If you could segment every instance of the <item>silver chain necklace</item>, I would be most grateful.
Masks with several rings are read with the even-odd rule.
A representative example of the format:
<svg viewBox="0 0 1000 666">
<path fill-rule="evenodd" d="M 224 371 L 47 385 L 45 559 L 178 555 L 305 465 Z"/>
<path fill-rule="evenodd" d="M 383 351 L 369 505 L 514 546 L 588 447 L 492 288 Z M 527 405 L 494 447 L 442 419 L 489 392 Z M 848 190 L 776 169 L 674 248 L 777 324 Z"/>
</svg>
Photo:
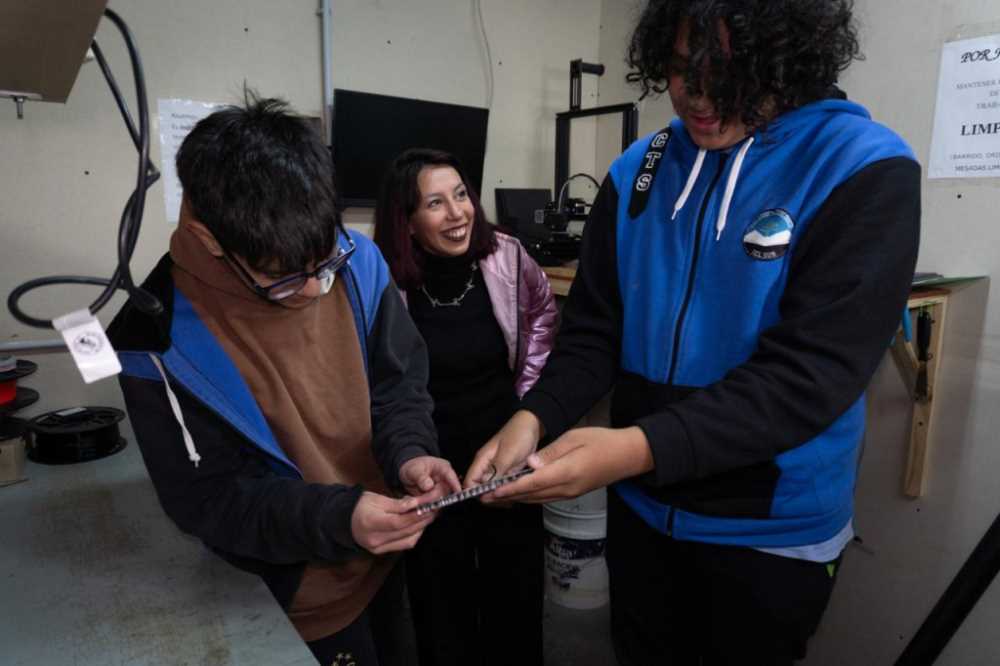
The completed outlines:
<svg viewBox="0 0 1000 666">
<path fill-rule="evenodd" d="M 471 273 L 462 293 L 452 299 L 443 301 L 436 298 L 427 291 L 425 284 L 420 287 L 422 292 L 433 307 L 456 307 L 460 306 L 462 301 L 466 296 L 474 287 L 474 281 L 475 273 L 478 268 L 477 264 L 473 262 L 471 268 Z"/>
</svg>

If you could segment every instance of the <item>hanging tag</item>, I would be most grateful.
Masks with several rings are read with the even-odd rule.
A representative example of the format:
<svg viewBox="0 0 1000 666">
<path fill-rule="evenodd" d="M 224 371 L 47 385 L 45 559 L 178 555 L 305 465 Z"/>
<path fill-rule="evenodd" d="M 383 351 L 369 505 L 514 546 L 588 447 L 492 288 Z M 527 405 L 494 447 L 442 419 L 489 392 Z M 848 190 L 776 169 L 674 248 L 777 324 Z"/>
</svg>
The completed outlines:
<svg viewBox="0 0 1000 666">
<path fill-rule="evenodd" d="M 61 334 L 80 372 L 85 383 L 92 383 L 98 380 L 121 373 L 121 366 L 100 322 L 88 309 L 82 309 L 53 319 L 53 325 Z"/>
</svg>

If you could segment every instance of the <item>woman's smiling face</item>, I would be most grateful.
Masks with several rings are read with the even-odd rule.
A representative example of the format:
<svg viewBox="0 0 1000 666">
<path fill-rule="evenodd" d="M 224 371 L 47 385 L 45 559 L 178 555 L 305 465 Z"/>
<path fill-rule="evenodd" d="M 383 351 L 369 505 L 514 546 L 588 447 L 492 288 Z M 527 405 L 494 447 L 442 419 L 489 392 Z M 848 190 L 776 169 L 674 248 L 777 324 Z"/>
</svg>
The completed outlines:
<svg viewBox="0 0 1000 666">
<path fill-rule="evenodd" d="M 426 166 L 420 172 L 417 179 L 420 195 L 420 202 L 417 209 L 410 217 L 410 232 L 425 251 L 438 256 L 459 256 L 467 252 L 470 244 L 475 211 L 466 186 L 457 171 L 449 166 Z"/>
</svg>

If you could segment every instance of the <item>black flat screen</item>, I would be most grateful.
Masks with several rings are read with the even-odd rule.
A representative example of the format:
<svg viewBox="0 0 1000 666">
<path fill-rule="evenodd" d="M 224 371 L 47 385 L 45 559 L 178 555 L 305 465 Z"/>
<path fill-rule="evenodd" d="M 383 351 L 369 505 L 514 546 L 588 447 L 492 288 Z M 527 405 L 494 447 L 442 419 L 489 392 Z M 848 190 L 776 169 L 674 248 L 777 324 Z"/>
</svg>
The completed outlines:
<svg viewBox="0 0 1000 666">
<path fill-rule="evenodd" d="M 373 206 L 385 169 L 394 157 L 406 149 L 418 147 L 440 149 L 455 154 L 466 170 L 472 186 L 478 194 L 481 189 L 488 120 L 488 109 L 337 89 L 334 95 L 333 128 L 333 155 L 338 193 L 346 206 Z"/>
</svg>

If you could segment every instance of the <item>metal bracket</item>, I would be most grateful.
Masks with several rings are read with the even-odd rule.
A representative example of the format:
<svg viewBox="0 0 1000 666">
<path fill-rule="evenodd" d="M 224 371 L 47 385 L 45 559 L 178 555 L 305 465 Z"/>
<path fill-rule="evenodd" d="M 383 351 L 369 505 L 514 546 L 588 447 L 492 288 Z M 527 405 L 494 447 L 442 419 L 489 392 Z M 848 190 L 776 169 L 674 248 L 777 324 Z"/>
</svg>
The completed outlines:
<svg viewBox="0 0 1000 666">
<path fill-rule="evenodd" d="M 581 109 L 582 101 L 582 74 L 596 74 L 598 77 L 604 75 L 605 69 L 604 64 L 594 63 L 585 63 L 581 59 L 577 59 L 570 62 L 570 111 L 576 111 Z"/>
<path fill-rule="evenodd" d="M 0 90 L 0 97 L 8 97 L 14 100 L 17 108 L 17 115 L 18 119 L 23 119 L 24 115 L 24 103 L 26 100 L 41 101 L 42 97 L 40 94 L 28 92 L 14 91 Z"/>
<path fill-rule="evenodd" d="M 69 351 L 64 340 L 60 339 L 52 339 L 50 340 L 24 341 L 18 341 L 0 342 L 0 356 L 9 354 L 18 356 L 22 355 L 56 353 L 65 353 Z"/>
<path fill-rule="evenodd" d="M 898 331 L 891 348 L 893 358 L 901 374 L 908 393 L 913 401 L 913 409 L 903 491 L 906 497 L 917 498 L 923 495 L 929 456 L 929 446 L 932 440 L 935 402 L 935 381 L 939 368 L 943 343 L 943 335 L 949 291 L 944 289 L 914 291 L 908 300 L 909 311 L 917 311 L 916 339 L 911 343 L 906 343 L 902 331 Z"/>
</svg>

